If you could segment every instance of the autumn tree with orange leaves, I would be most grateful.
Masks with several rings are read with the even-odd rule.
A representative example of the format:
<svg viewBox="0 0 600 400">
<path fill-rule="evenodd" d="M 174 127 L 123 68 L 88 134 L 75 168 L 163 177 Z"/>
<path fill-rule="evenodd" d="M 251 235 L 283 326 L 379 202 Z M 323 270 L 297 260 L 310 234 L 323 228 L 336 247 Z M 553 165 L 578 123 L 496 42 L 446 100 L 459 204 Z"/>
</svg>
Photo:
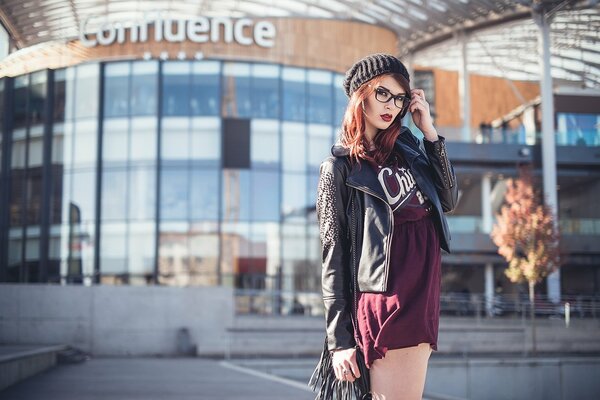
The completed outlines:
<svg viewBox="0 0 600 400">
<path fill-rule="evenodd" d="M 498 253 L 505 258 L 509 265 L 504 274 L 514 283 L 528 282 L 531 309 L 533 352 L 536 352 L 535 327 L 535 284 L 539 282 L 560 267 L 559 235 L 552 211 L 547 205 L 541 202 L 539 192 L 534 189 L 531 171 L 529 167 L 521 167 L 519 171 L 519 179 L 507 179 L 507 190 L 505 196 L 505 203 L 501 208 L 491 234 L 492 241 L 498 246 Z"/>
</svg>

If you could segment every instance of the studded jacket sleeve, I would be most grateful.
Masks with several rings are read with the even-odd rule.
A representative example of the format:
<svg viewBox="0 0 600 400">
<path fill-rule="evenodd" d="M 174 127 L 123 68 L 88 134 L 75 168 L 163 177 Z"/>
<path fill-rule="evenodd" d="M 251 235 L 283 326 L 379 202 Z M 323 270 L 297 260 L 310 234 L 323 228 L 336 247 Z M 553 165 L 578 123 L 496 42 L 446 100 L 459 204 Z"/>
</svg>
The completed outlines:
<svg viewBox="0 0 600 400">
<path fill-rule="evenodd" d="M 443 211 L 446 212 L 452 211 L 456 206 L 458 198 L 458 188 L 455 175 L 454 170 L 448 158 L 445 142 L 445 138 L 440 135 L 438 139 L 434 142 L 423 140 L 424 147 L 433 169 L 436 189 L 439 196 Z"/>
<path fill-rule="evenodd" d="M 326 322 L 327 344 L 329 350 L 350 348 L 355 346 L 354 333 L 351 314 L 352 306 L 350 259 L 350 242 L 348 234 L 347 208 L 349 191 L 347 187 L 342 169 L 337 165 L 334 157 L 330 157 L 321 164 L 316 206 L 321 244 L 322 270 L 322 288 Z"/>
</svg>

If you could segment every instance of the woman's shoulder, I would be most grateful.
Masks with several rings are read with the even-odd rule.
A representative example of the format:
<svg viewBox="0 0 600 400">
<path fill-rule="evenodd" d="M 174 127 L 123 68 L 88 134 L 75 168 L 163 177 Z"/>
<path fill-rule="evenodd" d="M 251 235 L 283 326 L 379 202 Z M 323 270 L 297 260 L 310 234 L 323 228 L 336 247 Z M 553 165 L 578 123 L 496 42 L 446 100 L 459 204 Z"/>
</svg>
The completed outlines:
<svg viewBox="0 0 600 400">
<path fill-rule="evenodd" d="M 338 142 L 332 146 L 330 155 L 325 158 L 321 164 L 321 171 L 325 168 L 331 169 L 331 168 L 335 169 L 339 171 L 343 171 L 348 168 L 350 168 L 350 154 L 348 149 L 340 144 Z"/>
<path fill-rule="evenodd" d="M 400 130 L 400 134 L 398 136 L 398 140 L 403 140 L 412 144 L 416 146 L 416 147 L 420 147 L 420 141 L 412 132 L 407 126 L 402 126 Z"/>
</svg>

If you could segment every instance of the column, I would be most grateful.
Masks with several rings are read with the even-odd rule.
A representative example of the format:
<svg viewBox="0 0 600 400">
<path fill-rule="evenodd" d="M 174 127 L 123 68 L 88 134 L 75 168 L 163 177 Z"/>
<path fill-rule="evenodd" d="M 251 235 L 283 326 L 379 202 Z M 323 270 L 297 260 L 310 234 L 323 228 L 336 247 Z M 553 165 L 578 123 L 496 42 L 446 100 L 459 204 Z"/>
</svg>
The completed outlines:
<svg viewBox="0 0 600 400">
<path fill-rule="evenodd" d="M 481 198 L 482 212 L 481 216 L 482 220 L 481 228 L 482 232 L 487 234 L 491 233 L 493 222 L 492 208 L 491 201 L 491 173 L 485 173 L 482 178 L 481 183 Z"/>
<path fill-rule="evenodd" d="M 492 263 L 485 263 L 485 271 L 484 275 L 485 283 L 485 300 L 486 312 L 488 317 L 493 317 L 494 286 L 494 271 Z"/>
<path fill-rule="evenodd" d="M 467 51 L 468 43 L 468 35 L 463 31 L 459 33 L 458 38 L 461 49 L 461 55 L 459 73 L 459 95 L 461 111 L 462 127 L 462 142 L 472 142 L 471 133 L 471 129 L 470 125 L 471 117 L 470 83 L 467 65 L 468 65 L 468 55 Z"/>
<path fill-rule="evenodd" d="M 555 217 L 555 223 L 557 223 L 557 214 L 556 153 L 554 123 L 554 112 L 551 68 L 550 57 L 551 59 L 550 45 L 549 26 L 550 22 L 545 15 L 543 11 L 536 11 L 533 16 L 539 28 L 538 43 L 541 74 L 540 78 L 541 94 L 542 126 L 542 161 L 544 194 L 548 205 Z M 558 270 L 547 277 L 547 294 L 550 300 L 555 303 L 560 301 L 560 270 Z"/>
</svg>

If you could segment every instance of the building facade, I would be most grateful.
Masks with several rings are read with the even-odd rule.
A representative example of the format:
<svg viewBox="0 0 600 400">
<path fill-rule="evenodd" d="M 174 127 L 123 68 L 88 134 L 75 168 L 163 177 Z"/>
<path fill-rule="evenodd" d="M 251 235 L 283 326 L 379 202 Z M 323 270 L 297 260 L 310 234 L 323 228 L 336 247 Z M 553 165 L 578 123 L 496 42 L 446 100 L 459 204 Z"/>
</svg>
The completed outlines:
<svg viewBox="0 0 600 400">
<path fill-rule="evenodd" d="M 104 25 L 91 16 L 82 26 L 79 39 L 63 43 L 50 43 L 14 52 L 2 61 L 0 84 L 0 282 L 28 283 L 203 286 L 226 285 L 250 294 L 283 293 L 284 301 L 264 309 L 284 313 L 316 304 L 320 285 L 320 251 L 314 206 L 319 165 L 335 141 L 347 100 L 342 90 L 343 73 L 358 57 L 375 52 L 395 53 L 398 38 L 392 30 L 365 23 L 322 19 L 156 19 L 143 26 L 127 23 Z M 472 136 L 462 136 L 456 73 L 413 65 L 413 83 L 427 91 L 440 133 L 448 138 L 450 157 L 455 166 L 461 192 L 458 209 L 449 216 L 453 254 L 443 254 L 443 292 L 487 295 L 520 291 L 502 274 L 506 266 L 489 238 L 493 217 L 501 202 L 505 179 L 516 175 L 518 164 L 528 163 L 540 170 L 539 120 L 534 102 L 539 90 L 536 82 L 515 82 L 531 103 L 527 108 L 513 96 L 506 80 L 472 75 Z M 599 96 L 571 92 L 556 94 L 558 194 L 565 262 L 559 281 L 563 295 L 600 295 L 600 214 L 594 203 L 600 193 L 599 128 Z M 488 132 L 479 125 L 495 123 Z M 251 312 L 253 306 L 239 306 Z"/>
</svg>

